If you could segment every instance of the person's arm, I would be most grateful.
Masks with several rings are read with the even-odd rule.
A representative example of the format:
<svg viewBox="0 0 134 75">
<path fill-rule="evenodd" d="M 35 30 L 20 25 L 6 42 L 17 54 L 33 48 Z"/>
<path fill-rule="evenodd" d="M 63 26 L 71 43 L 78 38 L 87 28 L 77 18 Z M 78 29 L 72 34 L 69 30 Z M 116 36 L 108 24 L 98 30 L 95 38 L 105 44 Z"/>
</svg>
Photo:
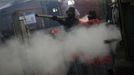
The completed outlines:
<svg viewBox="0 0 134 75">
<path fill-rule="evenodd" d="M 63 25 L 67 24 L 65 23 L 67 22 L 63 19 L 56 17 L 58 16 L 53 16 L 51 19 L 58 22 Z"/>
<path fill-rule="evenodd" d="M 63 25 L 66 25 L 66 21 L 62 19 L 57 19 L 56 21 Z"/>
</svg>

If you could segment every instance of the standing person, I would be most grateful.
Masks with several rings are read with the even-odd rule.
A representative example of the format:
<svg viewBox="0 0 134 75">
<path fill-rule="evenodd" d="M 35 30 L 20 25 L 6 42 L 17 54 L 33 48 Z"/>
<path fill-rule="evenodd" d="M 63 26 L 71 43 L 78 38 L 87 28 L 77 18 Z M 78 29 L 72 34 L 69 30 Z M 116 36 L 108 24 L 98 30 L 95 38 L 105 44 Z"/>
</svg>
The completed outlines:
<svg viewBox="0 0 134 75">
<path fill-rule="evenodd" d="M 57 16 L 53 16 L 51 19 L 58 22 L 63 25 L 64 25 L 64 27 L 66 31 L 70 31 L 71 28 L 79 23 L 79 20 L 76 18 L 75 9 L 74 7 L 68 7 L 70 8 L 66 11 L 67 17 L 64 19 L 58 18 Z"/>
<path fill-rule="evenodd" d="M 89 11 L 88 14 L 88 20 L 89 20 L 88 24 L 90 25 L 94 24 L 98 24 L 102 22 L 99 20 L 101 19 L 97 18 L 96 12 L 94 11 Z"/>
<path fill-rule="evenodd" d="M 98 24 L 102 23 L 100 22 L 102 21 L 98 18 L 97 17 L 96 12 L 93 10 L 92 10 L 88 12 L 88 17 L 87 15 L 88 19 L 87 21 L 80 20 L 80 23 L 85 26 L 90 26 Z"/>
<path fill-rule="evenodd" d="M 63 0 L 62 3 L 61 7 L 62 5 L 62 10 L 64 11 L 62 11 L 64 15 L 66 15 L 66 11 L 70 8 L 68 7 L 75 7 L 74 3 L 76 2 L 72 0 L 71 1 L 67 0 Z M 75 8 L 76 19 L 77 18 L 81 17 L 80 16 L 80 11 L 79 13 L 78 9 Z M 71 4 L 68 3 L 71 2 Z"/>
</svg>

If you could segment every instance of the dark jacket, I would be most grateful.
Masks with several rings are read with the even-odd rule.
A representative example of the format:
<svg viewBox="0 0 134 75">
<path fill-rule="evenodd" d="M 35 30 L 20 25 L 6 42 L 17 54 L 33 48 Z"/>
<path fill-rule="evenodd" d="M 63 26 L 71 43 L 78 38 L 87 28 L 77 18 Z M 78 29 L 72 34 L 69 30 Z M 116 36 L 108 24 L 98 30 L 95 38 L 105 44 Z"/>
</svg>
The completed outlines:
<svg viewBox="0 0 134 75">
<path fill-rule="evenodd" d="M 55 17 L 52 18 L 52 19 L 58 22 L 63 25 L 64 25 L 65 30 L 68 31 L 73 27 L 79 23 L 79 20 L 73 17 L 67 17 L 64 19 L 59 18 Z"/>
</svg>

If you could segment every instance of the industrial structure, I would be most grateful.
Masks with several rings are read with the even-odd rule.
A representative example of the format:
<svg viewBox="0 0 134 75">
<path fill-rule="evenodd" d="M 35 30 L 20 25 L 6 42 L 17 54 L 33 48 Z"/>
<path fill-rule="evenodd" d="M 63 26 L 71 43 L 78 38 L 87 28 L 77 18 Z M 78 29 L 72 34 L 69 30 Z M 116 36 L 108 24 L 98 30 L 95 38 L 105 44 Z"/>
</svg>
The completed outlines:
<svg viewBox="0 0 134 75">
<path fill-rule="evenodd" d="M 86 16 L 84 15 L 90 10 L 96 9 L 95 10 L 100 18 L 105 19 L 106 15 L 104 11 L 106 10 L 106 5 L 105 7 L 106 1 L 98 1 L 100 0 L 89 1 L 85 0 L 85 1 L 80 0 L 76 1 L 72 0 L 38 0 L 40 1 L 32 0 L 34 1 L 20 2 L 16 2 L 12 5 L 6 8 L 1 9 L 0 12 L 0 32 L 4 34 L 5 35 L 14 35 L 23 34 L 22 32 L 28 31 L 32 31 L 37 30 L 55 27 L 57 26 L 61 26 L 60 24 L 55 21 L 52 20 L 48 18 L 39 18 L 34 15 L 37 14 L 41 14 L 50 15 L 61 16 L 65 15 L 64 13 L 69 6 L 75 6 L 81 14 L 80 13 L 80 17 Z M 20 27 L 22 26 L 19 24 L 23 24 L 24 27 Z M 100 8 L 98 7 L 102 7 L 102 9 Z M 86 5 L 88 6 L 83 6 Z M 93 5 L 94 4 L 96 5 Z"/>
<path fill-rule="evenodd" d="M 117 49 L 116 59 L 112 59 L 114 60 L 114 65 L 113 62 L 109 64 L 101 64 L 101 68 L 104 68 L 100 70 L 96 70 L 96 68 L 100 68 L 98 65 L 91 65 L 94 67 L 89 68 L 90 70 L 89 72 L 94 75 L 98 75 L 101 73 L 104 75 L 105 75 L 109 74 L 105 71 L 108 69 L 114 69 L 114 71 L 115 75 L 127 75 L 128 72 L 132 72 L 133 74 L 130 75 L 132 75 L 134 74 L 133 72 L 134 66 L 133 64 L 134 60 L 134 53 L 133 49 L 134 37 L 133 22 L 134 14 L 134 2 L 131 0 L 86 0 L 69 0 L 69 1 L 66 7 L 66 0 L 40 0 L 42 1 L 35 0 L 33 1 L 29 1 L 20 3 L 16 3 L 6 8 L 1 9 L 0 12 L 0 36 L 1 34 L 5 36 L 5 38 L 10 38 L 10 36 L 14 35 L 19 37 L 20 39 L 24 41 L 24 37 L 25 38 L 29 36 L 29 33 L 31 33 L 37 30 L 46 30 L 50 28 L 62 26 L 62 25 L 57 22 L 52 20 L 48 18 L 44 18 L 44 15 L 57 16 L 64 16 L 65 14 L 66 8 L 68 8 L 70 6 L 74 6 L 80 13 L 80 18 L 84 17 L 86 13 L 90 10 L 94 10 L 97 12 L 97 16 L 104 21 L 105 21 L 109 24 L 115 24 L 121 29 L 122 37 L 122 41 L 118 44 Z M 43 18 L 37 17 L 36 18 L 36 14 L 43 14 Z"/>
</svg>

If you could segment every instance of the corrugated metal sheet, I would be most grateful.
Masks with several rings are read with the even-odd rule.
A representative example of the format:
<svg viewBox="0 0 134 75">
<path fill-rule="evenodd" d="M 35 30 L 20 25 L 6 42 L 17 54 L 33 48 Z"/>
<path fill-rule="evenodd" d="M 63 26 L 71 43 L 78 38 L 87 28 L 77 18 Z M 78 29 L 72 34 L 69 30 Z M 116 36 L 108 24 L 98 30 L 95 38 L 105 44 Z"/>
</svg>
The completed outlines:
<svg viewBox="0 0 134 75">
<path fill-rule="evenodd" d="M 31 1 L 23 3 L 15 4 L 12 6 L 1 10 L 0 15 L 0 21 L 1 19 L 0 24 L 0 31 L 8 30 L 12 30 L 12 22 L 13 24 L 12 17 L 13 13 L 18 12 L 19 12 L 24 15 L 29 15 L 27 14 L 36 13 L 34 14 L 38 13 L 42 14 L 55 15 L 61 15 L 62 12 L 60 10 L 60 4 L 59 2 L 55 0 L 56 1 L 49 0 L 51 1 L 47 0 L 49 1 Z M 39 29 L 45 27 L 50 27 L 60 25 L 60 24 L 56 22 L 49 19 L 44 19 L 43 21 L 43 18 L 36 18 L 37 22 L 38 23 L 32 24 L 31 24 L 28 26 L 32 29 Z M 53 12 L 52 9 L 55 8 L 59 10 L 57 12 Z"/>
<path fill-rule="evenodd" d="M 27 15 L 25 14 L 37 13 L 41 13 L 42 12 L 41 5 L 39 1 L 29 1 L 31 2 L 22 3 L 13 5 L 13 6 L 6 8 L 1 10 L 1 14 L 0 19 L 1 20 L 0 25 L 0 30 L 3 31 L 13 30 L 12 25 L 13 24 L 12 17 L 13 13 L 17 12 L 18 11 L 22 13 L 20 14 L 24 14 Z M 38 18 L 37 23 L 38 24 L 34 24 L 30 25 L 35 27 L 30 27 L 33 28 L 38 27 L 36 28 L 42 27 L 40 25 L 42 24 Z"/>
</svg>

